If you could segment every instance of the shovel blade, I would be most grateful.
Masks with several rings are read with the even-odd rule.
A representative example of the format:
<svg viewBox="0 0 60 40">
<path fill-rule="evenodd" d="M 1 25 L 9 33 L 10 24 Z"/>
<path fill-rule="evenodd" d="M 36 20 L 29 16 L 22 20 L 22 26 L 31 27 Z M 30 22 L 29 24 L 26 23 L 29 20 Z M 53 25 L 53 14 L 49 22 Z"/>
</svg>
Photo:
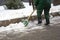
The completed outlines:
<svg viewBox="0 0 60 40">
<path fill-rule="evenodd" d="M 23 23 L 25 26 L 26 27 L 27 26 L 29 22 L 26 20 L 27 21 L 23 21 Z"/>
</svg>

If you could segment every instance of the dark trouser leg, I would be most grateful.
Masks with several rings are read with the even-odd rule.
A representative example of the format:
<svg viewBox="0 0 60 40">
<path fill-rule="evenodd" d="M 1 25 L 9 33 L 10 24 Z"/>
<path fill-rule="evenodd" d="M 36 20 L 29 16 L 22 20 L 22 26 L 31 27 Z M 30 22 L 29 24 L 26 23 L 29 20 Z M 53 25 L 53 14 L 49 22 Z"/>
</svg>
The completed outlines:
<svg viewBox="0 0 60 40">
<path fill-rule="evenodd" d="M 46 25 L 47 25 L 50 23 L 49 16 L 50 18 L 49 13 L 50 8 L 44 8 L 44 12 L 46 20 Z"/>
<path fill-rule="evenodd" d="M 33 10 L 35 9 L 34 5 L 34 1 L 32 0 L 32 4 Z"/>
<path fill-rule="evenodd" d="M 42 23 L 41 15 L 43 10 L 42 8 L 41 10 L 37 10 L 37 14 L 38 20 L 38 24 Z"/>
</svg>

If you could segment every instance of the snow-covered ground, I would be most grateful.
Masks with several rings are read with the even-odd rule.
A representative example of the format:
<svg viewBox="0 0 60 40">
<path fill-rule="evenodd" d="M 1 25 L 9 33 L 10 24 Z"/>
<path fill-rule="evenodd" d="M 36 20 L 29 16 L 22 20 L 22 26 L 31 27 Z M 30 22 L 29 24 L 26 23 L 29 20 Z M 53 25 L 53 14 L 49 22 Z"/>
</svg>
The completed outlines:
<svg viewBox="0 0 60 40">
<path fill-rule="evenodd" d="M 35 32 L 32 30 L 41 29 L 41 30 L 45 28 L 43 26 L 45 25 L 39 26 L 36 25 L 37 21 L 33 21 L 35 22 L 30 22 L 28 26 L 26 27 L 24 27 L 23 23 L 20 22 L 20 23 L 11 24 L 5 27 L 4 26 L 0 27 L 0 40 L 7 40 L 5 39 L 10 40 L 16 39 L 15 40 L 17 39 L 15 38 L 19 38 L 22 37 L 27 34 L 31 32 Z M 57 24 L 59 24 L 60 22 L 60 16 L 56 17 L 55 17 L 51 19 L 51 23 L 50 26 Z M 44 22 L 44 21 L 43 20 L 43 22 Z"/>
<path fill-rule="evenodd" d="M 30 5 L 28 3 L 24 3 L 24 6 L 27 7 L 23 9 L 11 10 L 5 10 L 3 6 L 0 6 L 0 21 L 5 20 L 10 20 L 11 19 L 24 17 L 31 15 L 30 14 L 33 10 L 32 11 L 32 6 L 28 6 Z M 27 27 L 24 27 L 24 24 L 20 22 L 20 23 L 11 24 L 6 27 L 2 27 L 4 26 L 0 27 L 0 32 L 3 31 L 9 30 L 16 29 L 16 30 L 19 29 L 21 31 L 26 29 Z M 55 12 L 59 12 L 60 10 L 60 5 L 56 6 L 53 6 L 53 4 L 50 5 L 52 6 L 50 12 L 50 13 Z M 33 15 L 36 15 L 36 11 L 35 11 Z M 30 23 L 28 27 L 30 26 L 32 26 Z M 35 23 L 34 26 L 36 26 Z M 3 30 L 3 29 L 4 29 L 5 30 Z"/>
<path fill-rule="evenodd" d="M 29 6 L 29 4 L 24 2 L 24 6 L 27 7 L 23 9 L 11 10 L 5 10 L 3 6 L 0 6 L 0 21 L 5 20 L 10 20 L 11 19 L 24 17 L 31 15 L 30 14 L 33 10 L 32 11 L 32 6 Z M 1 27 L 0 30 L 4 31 L 2 30 L 3 28 L 5 32 L 5 30 L 10 30 L 11 28 L 9 27 L 14 27 L 12 29 L 15 28 L 15 27 L 20 29 L 20 30 L 23 29 L 21 30 L 25 29 L 24 25 L 20 22 L 21 23 L 16 24 L 18 23 L 15 24 L 11 24 L 6 27 L 8 28 L 4 27 Z M 53 4 L 50 5 L 52 6 L 50 12 L 50 13 L 55 12 L 59 12 L 60 10 L 60 5 L 56 6 L 53 6 Z M 36 11 L 35 11 L 33 15 L 36 15 Z M 22 24 L 22 25 L 21 26 L 21 24 Z M 16 27 L 16 26 L 17 26 L 18 27 Z M 23 28 L 21 28 L 21 27 L 22 27 Z"/>
<path fill-rule="evenodd" d="M 36 21 L 32 23 L 31 21 L 27 27 L 24 27 L 24 24 L 20 22 L 19 23 L 11 24 L 5 27 L 4 26 L 0 27 L 0 39 L 2 39 L 8 35 L 11 34 L 13 35 L 18 33 L 21 32 L 19 33 L 23 33 L 24 35 L 25 31 L 27 33 L 32 30 L 37 29 L 43 29 L 45 27 L 40 26 L 36 26 L 37 21 Z M 20 18 L 23 17 L 31 15 L 30 14 L 33 10 L 32 11 L 32 6 L 29 6 L 28 3 L 24 3 L 24 4 L 26 8 L 22 9 L 12 10 L 5 10 L 3 6 L 0 6 L 0 21 L 4 20 L 8 20 L 16 18 Z M 59 12 L 60 10 L 60 5 L 56 6 L 53 6 L 53 3 L 50 11 L 50 13 L 55 12 Z M 60 23 L 59 20 L 60 20 L 60 17 L 56 17 L 52 19 L 51 20 L 52 25 L 53 24 L 57 23 Z M 36 15 L 36 13 L 35 11 L 33 15 Z M 58 21 L 56 21 L 57 19 Z M 21 34 L 19 34 L 19 35 L 20 35 Z"/>
</svg>

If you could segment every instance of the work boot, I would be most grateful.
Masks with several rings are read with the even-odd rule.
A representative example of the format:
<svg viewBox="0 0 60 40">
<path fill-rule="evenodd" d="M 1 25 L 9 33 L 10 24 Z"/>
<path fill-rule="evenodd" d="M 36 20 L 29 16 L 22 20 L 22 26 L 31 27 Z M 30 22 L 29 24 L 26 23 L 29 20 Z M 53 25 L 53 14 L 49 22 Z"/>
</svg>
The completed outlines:
<svg viewBox="0 0 60 40">
<path fill-rule="evenodd" d="M 38 24 L 41 24 L 42 22 L 42 20 L 39 16 L 38 18 Z"/>
<path fill-rule="evenodd" d="M 45 23 L 45 25 L 49 25 L 51 23 Z"/>
<path fill-rule="evenodd" d="M 49 25 L 51 23 L 49 21 L 45 23 L 45 25 Z"/>
<path fill-rule="evenodd" d="M 38 24 L 41 24 L 42 22 L 43 21 L 38 21 Z"/>
<path fill-rule="evenodd" d="M 41 26 L 41 22 L 42 24 L 41 20 L 40 23 L 39 21 L 37 25 L 40 26 Z"/>
<path fill-rule="evenodd" d="M 48 20 L 46 17 L 46 21 L 45 25 L 49 25 L 50 23 L 49 17 Z"/>
<path fill-rule="evenodd" d="M 35 25 L 41 26 L 42 21 L 38 20 L 38 23 Z"/>
<path fill-rule="evenodd" d="M 42 21 L 41 17 L 38 17 L 38 24 L 36 24 L 40 26 L 42 22 Z"/>
<path fill-rule="evenodd" d="M 42 21 L 40 20 L 39 20 L 37 25 L 40 26 L 41 26 Z"/>
</svg>

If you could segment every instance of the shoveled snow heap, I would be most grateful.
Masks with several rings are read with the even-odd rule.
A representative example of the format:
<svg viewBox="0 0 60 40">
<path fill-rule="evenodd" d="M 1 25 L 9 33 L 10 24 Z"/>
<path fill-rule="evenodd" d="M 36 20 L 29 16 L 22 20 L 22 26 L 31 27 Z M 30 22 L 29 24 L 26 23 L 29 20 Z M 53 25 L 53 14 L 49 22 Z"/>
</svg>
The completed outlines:
<svg viewBox="0 0 60 40">
<path fill-rule="evenodd" d="M 35 24 L 29 23 L 29 24 L 26 28 L 23 23 L 20 22 L 20 23 L 11 24 L 5 27 L 4 26 L 0 27 L 0 33 L 3 32 L 9 33 L 13 31 L 14 32 L 18 31 L 19 32 L 25 32 L 36 29 L 43 29 L 43 27 L 41 26 L 36 26 Z M 32 24 L 32 25 L 31 26 L 31 24 Z"/>
</svg>

